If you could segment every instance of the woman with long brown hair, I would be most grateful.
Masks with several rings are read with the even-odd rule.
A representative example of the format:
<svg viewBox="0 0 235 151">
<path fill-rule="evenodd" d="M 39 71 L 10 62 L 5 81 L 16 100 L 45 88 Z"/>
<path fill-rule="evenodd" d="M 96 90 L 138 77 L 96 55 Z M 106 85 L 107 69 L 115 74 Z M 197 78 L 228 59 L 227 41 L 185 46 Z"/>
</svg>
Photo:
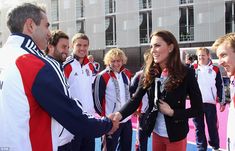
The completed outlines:
<svg viewBox="0 0 235 151">
<path fill-rule="evenodd" d="M 193 69 L 187 67 L 181 62 L 179 46 L 175 37 L 171 32 L 165 30 L 161 30 L 156 32 L 152 33 L 150 46 L 151 46 L 151 55 L 146 62 L 146 65 L 143 76 L 140 81 L 139 85 L 135 94 L 131 99 L 119 112 L 115 113 L 114 120 L 121 120 L 133 113 L 138 107 L 144 94 L 147 93 L 149 100 L 149 105 L 144 122 L 143 130 L 150 136 L 152 132 L 153 142 L 152 141 L 153 151 L 176 151 L 174 150 L 186 151 L 186 137 L 189 130 L 188 122 L 188 118 L 199 116 L 202 112 L 202 99 L 198 84 L 195 77 L 195 73 Z M 186 109 L 186 98 L 188 95 L 190 99 L 190 107 Z"/>
</svg>

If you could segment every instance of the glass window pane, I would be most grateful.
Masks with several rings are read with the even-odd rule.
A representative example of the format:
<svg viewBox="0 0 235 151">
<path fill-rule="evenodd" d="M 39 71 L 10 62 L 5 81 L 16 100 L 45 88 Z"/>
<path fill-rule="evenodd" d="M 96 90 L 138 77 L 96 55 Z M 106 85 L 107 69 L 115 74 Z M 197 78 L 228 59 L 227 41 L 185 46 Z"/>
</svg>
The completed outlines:
<svg viewBox="0 0 235 151">
<path fill-rule="evenodd" d="M 180 4 L 186 4 L 186 0 L 180 0 Z"/>
<path fill-rule="evenodd" d="M 113 13 L 116 12 L 116 5 L 115 0 L 105 0 L 105 14 Z"/>
<path fill-rule="evenodd" d="M 84 28 L 84 21 L 77 21 L 76 24 L 76 31 L 80 33 L 85 33 Z"/>
<path fill-rule="evenodd" d="M 148 43 L 149 41 L 150 43 L 149 38 L 152 32 L 152 12 L 149 12 L 149 28 L 148 26 L 149 30 L 148 37 Z"/>
<path fill-rule="evenodd" d="M 193 7 L 188 7 L 188 16 L 189 22 L 189 26 L 193 26 L 194 24 L 194 12 Z"/>
<path fill-rule="evenodd" d="M 105 31 L 106 45 L 116 45 L 116 20 L 115 16 L 110 16 L 112 17 L 106 17 L 105 22 L 106 29 Z"/>
<path fill-rule="evenodd" d="M 148 8 L 152 8 L 152 1 L 150 0 L 148 0 Z"/>
<path fill-rule="evenodd" d="M 227 2 L 226 4 L 225 2 L 225 19 L 226 33 L 228 33 L 232 32 L 232 15 L 233 17 L 232 10 L 232 3 L 231 2 Z"/>
<path fill-rule="evenodd" d="M 141 22 L 140 23 L 139 29 L 140 31 L 139 30 L 140 34 L 140 43 L 147 43 L 148 41 L 147 23 L 148 19 L 147 21 L 147 14 L 145 13 L 140 13 L 140 16 L 139 17 Z"/>
<path fill-rule="evenodd" d="M 52 24 L 51 26 L 51 30 L 58 30 L 59 28 L 59 24 L 57 22 L 56 24 Z"/>
<path fill-rule="evenodd" d="M 106 17 L 106 25 L 108 25 L 105 32 L 106 36 L 106 45 L 113 45 L 113 39 L 114 41 L 113 36 L 113 22 L 112 17 L 108 17 L 107 19 Z"/>
<path fill-rule="evenodd" d="M 180 29 L 180 36 L 183 35 L 185 35 L 187 33 L 186 24 L 186 8 L 180 8 L 180 17 L 179 21 Z"/>
<path fill-rule="evenodd" d="M 180 37 L 180 41 L 190 41 L 194 40 L 194 10 L 192 6 L 187 6 L 189 7 L 184 7 L 180 8 L 180 17 L 179 21 L 180 29 L 179 33 Z"/>
<path fill-rule="evenodd" d="M 143 0 L 139 0 L 139 9 L 144 9 L 148 8 L 147 0 Z M 148 0 L 149 1 L 151 0 Z"/>
</svg>

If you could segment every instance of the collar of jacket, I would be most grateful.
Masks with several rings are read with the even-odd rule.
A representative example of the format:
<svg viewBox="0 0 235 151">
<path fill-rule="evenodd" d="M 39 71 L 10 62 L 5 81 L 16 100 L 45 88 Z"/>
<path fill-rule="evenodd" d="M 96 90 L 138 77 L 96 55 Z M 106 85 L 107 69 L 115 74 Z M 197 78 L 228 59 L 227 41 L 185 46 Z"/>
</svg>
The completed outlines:
<svg viewBox="0 0 235 151">
<path fill-rule="evenodd" d="M 87 57 L 86 55 L 83 59 L 83 63 L 82 61 L 81 65 L 84 65 L 90 62 L 88 58 Z M 80 61 L 79 62 L 80 57 L 76 56 L 78 55 L 73 54 L 74 59 L 76 59 L 79 63 Z"/>
</svg>

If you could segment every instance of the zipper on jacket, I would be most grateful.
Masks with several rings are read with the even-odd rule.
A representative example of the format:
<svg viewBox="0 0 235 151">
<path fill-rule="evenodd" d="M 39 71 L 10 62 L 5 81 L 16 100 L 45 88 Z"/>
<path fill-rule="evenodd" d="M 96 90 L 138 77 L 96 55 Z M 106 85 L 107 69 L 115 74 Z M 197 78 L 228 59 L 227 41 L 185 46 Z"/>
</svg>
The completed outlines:
<svg viewBox="0 0 235 151">
<path fill-rule="evenodd" d="M 113 106 L 112 114 L 114 112 L 116 107 L 116 103 L 114 103 L 114 108 Z"/>
<path fill-rule="evenodd" d="M 214 100 L 216 101 L 215 96 L 213 92 L 213 90 L 211 86 L 211 91 L 213 99 Z"/>
<path fill-rule="evenodd" d="M 59 138 L 61 136 L 64 130 L 64 126 L 60 134 L 59 133 Z"/>
</svg>

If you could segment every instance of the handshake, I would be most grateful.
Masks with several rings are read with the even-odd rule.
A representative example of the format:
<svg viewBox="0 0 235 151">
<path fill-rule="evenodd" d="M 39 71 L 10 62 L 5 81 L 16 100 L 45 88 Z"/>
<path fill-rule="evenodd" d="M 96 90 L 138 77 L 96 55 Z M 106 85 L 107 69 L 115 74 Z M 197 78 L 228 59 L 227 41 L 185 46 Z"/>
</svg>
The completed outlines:
<svg viewBox="0 0 235 151">
<path fill-rule="evenodd" d="M 122 116 L 120 112 L 115 112 L 117 113 L 112 113 L 107 117 L 112 121 L 113 127 L 112 128 L 108 133 L 108 135 L 110 135 L 114 133 L 119 127 L 119 123 L 122 118 Z"/>
</svg>

